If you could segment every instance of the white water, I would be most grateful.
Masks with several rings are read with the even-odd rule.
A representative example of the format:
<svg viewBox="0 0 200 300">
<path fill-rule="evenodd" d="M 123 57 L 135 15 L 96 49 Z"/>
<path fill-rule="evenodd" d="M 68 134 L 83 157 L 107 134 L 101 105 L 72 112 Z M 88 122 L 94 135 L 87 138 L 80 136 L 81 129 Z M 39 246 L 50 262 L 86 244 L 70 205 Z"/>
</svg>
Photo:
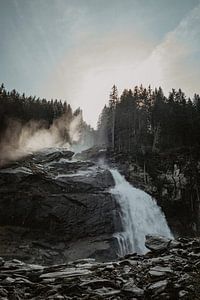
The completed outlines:
<svg viewBox="0 0 200 300">
<path fill-rule="evenodd" d="M 152 234 L 161 235 L 166 237 L 173 238 L 173 237 L 168 226 L 164 215 L 154 199 L 149 195 L 141 190 L 135 188 L 130 185 L 120 173 L 116 170 L 110 170 L 113 176 L 115 183 L 115 187 L 111 189 L 111 192 L 115 197 L 119 204 L 121 208 L 120 217 L 122 225 L 122 231 L 115 234 L 116 239 L 117 238 L 119 246 L 119 255 L 123 256 L 129 253 L 137 252 L 138 253 L 143 254 L 147 252 L 147 248 L 145 246 L 145 236 L 148 234 Z"/>
</svg>

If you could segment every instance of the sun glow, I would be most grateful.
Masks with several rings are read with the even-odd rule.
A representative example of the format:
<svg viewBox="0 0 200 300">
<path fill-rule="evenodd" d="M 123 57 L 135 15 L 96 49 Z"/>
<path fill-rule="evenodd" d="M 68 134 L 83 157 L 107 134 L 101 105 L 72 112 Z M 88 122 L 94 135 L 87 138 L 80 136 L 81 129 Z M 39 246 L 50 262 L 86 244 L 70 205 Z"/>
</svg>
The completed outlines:
<svg viewBox="0 0 200 300">
<path fill-rule="evenodd" d="M 159 58 L 153 52 L 155 45 L 147 39 L 142 39 L 136 34 L 126 32 L 126 34 L 111 34 L 101 39 L 96 40 L 90 37 L 86 42 L 77 47 L 75 52 L 66 53 L 62 60 L 48 79 L 44 87 L 44 91 L 48 91 L 50 97 L 56 97 L 68 100 L 74 109 L 79 106 L 83 109 L 84 117 L 92 126 L 96 126 L 97 118 L 103 107 L 108 100 L 110 91 L 113 84 L 117 85 L 120 94 L 124 88 L 132 88 L 136 85 L 142 84 L 146 86 L 149 85 L 156 86 L 161 84 L 161 70 Z"/>
<path fill-rule="evenodd" d="M 127 63 L 121 63 L 110 65 L 109 67 L 105 66 L 101 66 L 94 68 L 89 69 L 85 74 L 81 84 L 81 89 L 74 96 L 76 103 L 79 103 L 84 109 L 84 116 L 94 127 L 94 112 L 98 111 L 99 114 L 102 109 L 102 103 L 105 103 L 109 96 L 110 91 L 113 84 L 116 84 L 120 94 L 124 88 L 132 88 L 136 85 L 142 84 L 145 86 L 152 85 L 150 86 L 154 87 L 162 85 L 163 78 L 161 64 L 159 57 L 154 54 L 147 59 L 137 64 L 136 62 L 131 65 Z M 87 103 L 87 107 L 83 107 L 85 103 Z"/>
</svg>

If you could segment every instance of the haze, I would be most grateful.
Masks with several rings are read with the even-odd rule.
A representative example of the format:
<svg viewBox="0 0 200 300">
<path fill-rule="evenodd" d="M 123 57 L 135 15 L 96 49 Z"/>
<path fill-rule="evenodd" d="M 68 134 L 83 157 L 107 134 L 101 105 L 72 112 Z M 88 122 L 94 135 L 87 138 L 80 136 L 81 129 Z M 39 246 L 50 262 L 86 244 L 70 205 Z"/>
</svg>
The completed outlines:
<svg viewBox="0 0 200 300">
<path fill-rule="evenodd" d="M 182 88 L 188 96 L 192 96 L 195 92 L 199 93 L 200 61 L 200 1 L 195 0 L 67 0 L 0 0 L 0 82 L 4 82 L 7 89 L 15 89 L 22 93 L 44 97 L 48 99 L 55 98 L 65 100 L 75 108 L 79 106 L 83 109 L 85 120 L 95 127 L 98 116 L 102 108 L 107 101 L 112 85 L 116 84 L 120 92 L 125 88 L 131 88 L 139 84 L 157 86 L 161 85 L 166 93 L 172 88 Z"/>
</svg>

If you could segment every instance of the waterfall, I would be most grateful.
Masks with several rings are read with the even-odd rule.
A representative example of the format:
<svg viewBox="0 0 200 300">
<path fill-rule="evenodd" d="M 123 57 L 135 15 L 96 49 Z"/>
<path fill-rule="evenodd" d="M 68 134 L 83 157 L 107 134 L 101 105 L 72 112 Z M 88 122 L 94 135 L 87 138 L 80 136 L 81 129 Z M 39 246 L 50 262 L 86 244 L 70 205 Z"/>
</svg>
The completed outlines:
<svg viewBox="0 0 200 300">
<path fill-rule="evenodd" d="M 145 246 L 145 236 L 148 234 L 152 234 L 165 236 L 170 238 L 174 238 L 173 237 L 168 226 L 164 215 L 160 208 L 157 204 L 155 200 L 149 195 L 141 190 L 135 188 L 129 184 L 123 176 L 116 170 L 110 170 L 114 179 L 115 183 L 115 187 L 111 189 L 111 193 L 114 195 L 120 206 L 120 219 L 122 228 L 121 232 L 116 233 L 115 236 L 117 239 L 119 247 L 119 255 L 123 256 L 126 254 L 136 252 L 140 254 L 143 254 L 147 252 L 147 248 Z"/>
</svg>

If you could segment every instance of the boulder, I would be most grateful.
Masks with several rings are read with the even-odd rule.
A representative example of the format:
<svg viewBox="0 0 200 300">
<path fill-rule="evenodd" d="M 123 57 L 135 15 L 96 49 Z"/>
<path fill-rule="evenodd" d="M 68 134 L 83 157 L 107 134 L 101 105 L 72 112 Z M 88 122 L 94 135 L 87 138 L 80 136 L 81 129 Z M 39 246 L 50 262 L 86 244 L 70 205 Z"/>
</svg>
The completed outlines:
<svg viewBox="0 0 200 300">
<path fill-rule="evenodd" d="M 145 245 L 149 250 L 159 252 L 165 251 L 170 248 L 169 247 L 171 240 L 171 239 L 164 237 L 160 236 L 148 235 L 146 237 Z"/>
<path fill-rule="evenodd" d="M 163 280 L 161 281 L 157 281 L 157 282 L 153 284 L 148 287 L 148 291 L 152 292 L 155 295 L 157 295 L 163 292 L 167 288 L 168 282 L 167 280 Z"/>
</svg>

